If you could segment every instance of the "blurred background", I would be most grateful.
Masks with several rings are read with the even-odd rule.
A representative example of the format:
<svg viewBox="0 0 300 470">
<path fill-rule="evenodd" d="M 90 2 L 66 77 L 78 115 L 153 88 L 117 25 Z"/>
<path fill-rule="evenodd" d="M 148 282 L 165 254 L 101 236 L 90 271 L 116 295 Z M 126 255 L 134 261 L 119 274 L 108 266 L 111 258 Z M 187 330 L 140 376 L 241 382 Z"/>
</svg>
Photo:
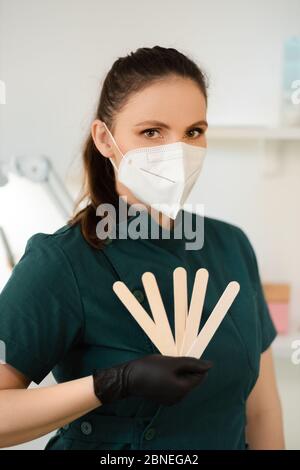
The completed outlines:
<svg viewBox="0 0 300 470">
<path fill-rule="evenodd" d="M 187 54 L 203 68 L 209 77 L 208 134 L 209 151 L 198 186 L 192 192 L 188 202 L 204 203 L 205 214 L 236 224 L 246 231 L 255 249 L 266 297 L 279 334 L 273 345 L 278 383 L 284 414 L 284 421 L 287 449 L 300 449 L 300 354 L 296 353 L 300 346 L 300 282 L 299 277 L 300 255 L 300 20 L 300 0 L 251 0 L 204 1 L 200 0 L 173 1 L 113 0 L 109 2 L 97 0 L 0 0 L 0 292 L 10 275 L 13 265 L 22 257 L 28 237 L 37 232 L 51 233 L 64 224 L 80 189 L 81 179 L 81 146 L 90 126 L 101 89 L 101 83 L 115 59 L 141 47 L 174 47 Z M 52 434 L 16 447 L 20 449 L 42 449 Z M 51 384 L 54 380 L 51 373 L 39 386 Z"/>
</svg>

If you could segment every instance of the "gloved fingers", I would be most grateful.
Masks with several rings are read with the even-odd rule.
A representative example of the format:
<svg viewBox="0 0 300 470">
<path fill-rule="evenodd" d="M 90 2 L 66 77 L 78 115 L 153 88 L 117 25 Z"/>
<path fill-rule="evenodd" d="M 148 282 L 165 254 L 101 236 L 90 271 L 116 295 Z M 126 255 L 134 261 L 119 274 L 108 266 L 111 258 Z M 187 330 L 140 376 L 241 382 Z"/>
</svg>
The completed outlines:
<svg viewBox="0 0 300 470">
<path fill-rule="evenodd" d="M 177 358 L 183 360 L 176 364 L 178 364 L 176 369 L 177 373 L 181 374 L 182 373 L 200 373 L 200 374 L 206 371 L 212 367 L 213 366 L 213 362 L 211 361 L 193 358 L 194 357 L 187 357 L 183 356 L 182 358 Z"/>
<path fill-rule="evenodd" d="M 192 387 L 196 386 L 204 381 L 204 380 L 207 376 L 208 375 L 208 371 L 207 371 L 200 373 L 190 374 L 189 379 L 190 384 L 192 384 Z"/>
</svg>

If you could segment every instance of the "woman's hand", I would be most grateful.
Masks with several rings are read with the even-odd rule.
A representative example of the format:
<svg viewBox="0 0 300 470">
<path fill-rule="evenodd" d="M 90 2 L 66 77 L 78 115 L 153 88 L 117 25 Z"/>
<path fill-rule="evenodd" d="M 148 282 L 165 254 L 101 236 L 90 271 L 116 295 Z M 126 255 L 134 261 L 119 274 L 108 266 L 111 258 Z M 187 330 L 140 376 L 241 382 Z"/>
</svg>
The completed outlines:
<svg viewBox="0 0 300 470">
<path fill-rule="evenodd" d="M 184 398 L 187 393 L 193 388 L 202 383 L 207 374 L 208 370 L 212 367 L 212 362 L 201 360 L 191 357 L 178 357 L 166 356 L 158 354 L 153 354 L 135 360 L 129 361 L 108 369 L 98 369 L 93 373 L 95 393 L 98 398 L 103 404 L 108 403 L 130 396 L 137 396 L 146 398 L 165 405 L 172 405 Z"/>
</svg>

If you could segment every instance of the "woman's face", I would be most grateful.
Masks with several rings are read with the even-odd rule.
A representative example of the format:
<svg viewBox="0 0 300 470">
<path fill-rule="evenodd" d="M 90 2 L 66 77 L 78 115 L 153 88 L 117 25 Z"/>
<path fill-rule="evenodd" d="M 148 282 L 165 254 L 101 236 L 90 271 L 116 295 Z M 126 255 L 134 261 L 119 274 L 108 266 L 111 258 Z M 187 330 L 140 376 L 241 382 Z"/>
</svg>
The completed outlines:
<svg viewBox="0 0 300 470">
<path fill-rule="evenodd" d="M 207 127 L 205 98 L 196 83 L 190 79 L 173 76 L 153 83 L 141 91 L 132 95 L 121 111 L 116 114 L 114 125 L 113 136 L 123 154 L 132 149 L 140 147 L 166 144 L 180 141 L 199 146 L 206 147 L 206 131 Z M 96 146 L 103 156 L 112 158 L 118 168 L 122 157 L 100 120 L 96 119 L 92 124 L 91 131 Z M 126 195 L 129 203 L 139 202 L 129 190 L 116 179 L 116 189 L 120 195 Z"/>
</svg>

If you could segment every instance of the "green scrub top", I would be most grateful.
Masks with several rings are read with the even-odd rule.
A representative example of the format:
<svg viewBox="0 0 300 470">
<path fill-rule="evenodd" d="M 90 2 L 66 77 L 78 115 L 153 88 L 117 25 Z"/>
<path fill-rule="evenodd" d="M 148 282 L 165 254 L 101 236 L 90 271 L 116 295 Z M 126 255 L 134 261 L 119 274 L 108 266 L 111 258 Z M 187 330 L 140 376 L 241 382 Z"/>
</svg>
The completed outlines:
<svg viewBox="0 0 300 470">
<path fill-rule="evenodd" d="M 201 358 L 212 360 L 214 364 L 205 381 L 193 389 L 178 404 L 166 406 L 138 397 L 129 397 L 110 404 L 105 404 L 57 430 L 44 449 L 117 449 L 171 450 L 182 449 L 248 449 L 245 436 L 246 414 L 246 400 L 258 377 L 261 353 L 268 348 L 277 334 L 264 297 L 256 258 L 252 245 L 243 230 L 237 226 L 215 218 L 192 214 L 193 223 L 200 222 L 204 228 L 204 245 L 196 250 L 186 248 L 186 238 L 175 238 L 165 239 L 162 228 L 159 239 L 121 238 L 120 233 L 124 233 L 124 221 L 117 224 L 117 238 L 108 240 L 102 250 L 93 249 L 85 240 L 78 225 L 73 226 L 65 225 L 52 234 L 36 233 L 28 240 L 25 251 L 0 295 L 0 339 L 6 343 L 6 361 L 38 384 L 52 371 L 55 379 L 59 383 L 90 375 L 95 368 L 106 368 L 150 354 L 159 352 L 113 291 L 112 286 L 116 280 L 123 280 L 150 316 L 151 313 L 141 280 L 142 275 L 146 270 L 155 274 L 160 289 L 173 334 L 174 330 L 173 289 L 173 270 L 181 265 L 187 270 L 188 294 L 190 301 L 196 270 L 205 268 L 210 272 L 199 331 L 209 316 L 228 283 L 233 280 L 240 282 L 240 291 Z M 149 222 L 156 223 L 147 211 Z M 181 221 L 184 211 L 180 211 Z"/>
</svg>

